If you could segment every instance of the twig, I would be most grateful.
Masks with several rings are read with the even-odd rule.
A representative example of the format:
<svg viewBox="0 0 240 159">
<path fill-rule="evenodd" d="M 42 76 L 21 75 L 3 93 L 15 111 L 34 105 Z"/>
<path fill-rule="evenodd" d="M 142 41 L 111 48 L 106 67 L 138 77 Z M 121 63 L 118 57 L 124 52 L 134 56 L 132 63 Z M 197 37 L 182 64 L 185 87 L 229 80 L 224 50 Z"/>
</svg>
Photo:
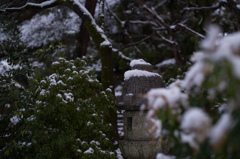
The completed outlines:
<svg viewBox="0 0 240 159">
<path fill-rule="evenodd" d="M 152 34 L 136 42 L 131 43 L 126 45 L 120 49 L 118 50 L 121 51 L 129 47 L 138 45 L 139 44 L 151 38 L 155 33 L 152 33 Z"/>
<path fill-rule="evenodd" d="M 155 9 L 152 9 L 152 10 L 147 7 L 145 6 L 147 5 L 143 5 L 143 9 L 153 16 L 155 20 L 156 18 L 157 22 L 158 22 L 164 27 L 170 31 L 171 31 L 171 29 L 169 25 L 165 23 L 163 19 L 153 10 Z"/>
<path fill-rule="evenodd" d="M 109 13 L 113 16 L 118 23 L 120 23 L 122 28 L 124 28 L 126 23 L 120 20 L 120 18 L 113 13 L 110 9 L 107 3 L 106 2 L 107 9 Z M 128 32 L 127 29 L 124 33 L 129 39 L 131 43 L 135 43 L 134 42 L 131 36 Z M 142 52 L 140 50 L 136 45 L 132 45 L 135 49 L 137 53 L 141 56 L 143 56 Z M 122 50 L 124 49 L 119 49 Z"/>
</svg>

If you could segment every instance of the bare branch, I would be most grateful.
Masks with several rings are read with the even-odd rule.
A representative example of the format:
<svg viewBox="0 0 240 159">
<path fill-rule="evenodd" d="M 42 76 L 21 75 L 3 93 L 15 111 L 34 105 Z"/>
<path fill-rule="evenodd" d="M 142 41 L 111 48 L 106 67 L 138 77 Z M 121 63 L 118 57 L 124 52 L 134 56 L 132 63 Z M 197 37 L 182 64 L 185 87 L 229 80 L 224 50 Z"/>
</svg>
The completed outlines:
<svg viewBox="0 0 240 159">
<path fill-rule="evenodd" d="M 121 24 L 121 27 L 124 28 L 126 23 L 124 22 L 126 21 L 121 21 L 120 18 L 115 15 L 110 9 L 107 3 L 106 2 L 107 9 L 110 14 L 114 17 L 117 22 Z M 135 45 L 130 45 L 134 47 L 137 53 L 141 56 L 143 56 L 143 55 L 139 48 Z M 134 43 L 131 36 L 128 32 L 127 29 L 124 33 L 129 39 L 132 43 Z M 122 50 L 124 49 L 119 49 Z"/>
<path fill-rule="evenodd" d="M 152 34 L 136 42 L 131 43 L 124 46 L 123 48 L 119 49 L 119 51 L 121 51 L 129 47 L 138 45 L 139 44 L 151 38 L 155 33 L 152 33 Z"/>
</svg>

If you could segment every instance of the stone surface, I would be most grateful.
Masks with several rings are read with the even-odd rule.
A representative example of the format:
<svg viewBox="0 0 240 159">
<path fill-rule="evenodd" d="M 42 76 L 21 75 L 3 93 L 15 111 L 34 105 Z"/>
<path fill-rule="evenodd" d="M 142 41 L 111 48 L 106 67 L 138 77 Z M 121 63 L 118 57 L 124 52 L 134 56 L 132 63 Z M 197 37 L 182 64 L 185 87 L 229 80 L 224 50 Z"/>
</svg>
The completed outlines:
<svg viewBox="0 0 240 159">
<path fill-rule="evenodd" d="M 162 144 L 159 144 L 154 141 L 140 141 L 124 140 L 120 140 L 120 148 L 125 158 L 136 159 L 155 159 L 158 152 L 162 152 L 161 145 Z"/>
<path fill-rule="evenodd" d="M 151 72 L 153 71 L 153 66 L 151 65 L 147 65 L 137 64 L 139 65 L 135 65 L 132 67 L 132 71 L 134 69 L 143 70 Z"/>
<path fill-rule="evenodd" d="M 125 110 L 139 110 L 140 105 L 146 102 L 146 99 L 143 98 L 143 95 L 147 93 L 150 89 L 164 87 L 165 85 L 161 77 L 160 76 L 156 76 L 148 77 L 143 76 L 139 77 L 132 77 L 128 80 L 124 82 L 123 91 L 123 102 L 125 106 Z"/>
<path fill-rule="evenodd" d="M 140 111 L 126 111 L 124 114 L 124 131 L 125 129 L 124 138 L 126 140 L 152 140 L 153 138 L 148 132 L 149 126 L 147 126 L 145 116 L 146 118 L 146 112 L 141 113 Z"/>
</svg>

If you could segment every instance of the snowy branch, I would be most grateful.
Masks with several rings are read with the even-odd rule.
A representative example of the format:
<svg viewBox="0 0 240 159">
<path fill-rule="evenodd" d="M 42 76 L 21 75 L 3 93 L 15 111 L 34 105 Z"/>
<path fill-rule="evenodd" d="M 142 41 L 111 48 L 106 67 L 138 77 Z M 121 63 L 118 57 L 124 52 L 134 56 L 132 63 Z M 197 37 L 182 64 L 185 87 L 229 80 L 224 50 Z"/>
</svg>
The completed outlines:
<svg viewBox="0 0 240 159">
<path fill-rule="evenodd" d="M 201 34 L 191 29 L 184 25 L 179 23 L 180 24 L 175 25 L 173 28 L 173 30 L 179 31 L 183 31 L 191 35 L 201 37 L 199 38 L 203 39 L 206 37 Z"/>
<path fill-rule="evenodd" d="M 30 3 L 30 2 L 25 4 L 24 6 L 18 7 L 14 7 L 2 9 L 0 9 L 0 12 L 15 12 L 26 8 L 37 9 L 50 8 L 59 4 L 59 1 L 57 0 L 48 0 L 50 1 L 46 1 L 38 4 L 39 3 Z"/>
<path fill-rule="evenodd" d="M 143 9 L 153 16 L 153 18 L 157 20 L 157 22 L 159 22 L 162 26 L 166 28 L 166 29 L 171 31 L 171 29 L 169 25 L 165 23 L 165 21 L 153 10 L 155 9 L 150 9 L 147 7 L 145 6 L 147 5 L 143 5 Z"/>
<path fill-rule="evenodd" d="M 147 7 L 145 6 L 147 5 L 143 5 L 143 9 L 145 10 L 154 17 L 155 20 L 156 18 L 157 22 L 158 22 L 164 27 L 168 30 L 171 31 L 183 31 L 191 35 L 201 37 L 199 38 L 204 39 L 205 37 L 199 33 L 195 31 L 194 31 L 186 26 L 180 23 L 179 23 L 174 26 L 170 26 L 166 23 L 165 22 L 155 11 L 154 9 L 150 9 Z"/>
<path fill-rule="evenodd" d="M 138 24 L 147 25 L 152 24 L 150 25 L 158 26 L 157 23 L 156 23 L 152 21 L 147 21 L 135 20 L 132 20 L 128 21 L 129 23 L 134 24 Z"/>
<path fill-rule="evenodd" d="M 222 3 L 220 3 L 216 6 L 204 7 L 194 7 L 184 8 L 181 14 L 182 14 L 182 16 L 186 13 L 192 11 L 213 11 L 221 7 L 222 5 Z"/>
<path fill-rule="evenodd" d="M 120 51 L 116 49 L 113 49 L 114 54 L 115 53 L 119 53 L 118 54 L 122 59 L 127 61 L 130 62 L 134 59 L 132 59 L 126 56 Z"/>
<path fill-rule="evenodd" d="M 202 11 L 213 11 L 218 9 L 222 7 L 224 7 L 230 9 L 230 11 L 232 11 L 235 15 L 236 16 L 239 18 L 240 18 L 240 9 L 237 7 L 238 5 L 235 1 L 231 0 L 221 0 L 218 4 L 218 5 L 206 7 L 207 6 L 201 7 L 192 7 L 184 8 L 181 14 L 181 18 L 177 21 L 180 21 L 187 12 Z"/>
</svg>

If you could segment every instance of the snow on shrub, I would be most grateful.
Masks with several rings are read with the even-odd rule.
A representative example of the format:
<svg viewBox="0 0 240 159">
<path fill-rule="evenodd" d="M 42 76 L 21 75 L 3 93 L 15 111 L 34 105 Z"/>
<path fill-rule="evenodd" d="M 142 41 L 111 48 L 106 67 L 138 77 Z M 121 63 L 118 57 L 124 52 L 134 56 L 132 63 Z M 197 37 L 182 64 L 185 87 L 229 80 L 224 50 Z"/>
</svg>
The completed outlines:
<svg viewBox="0 0 240 159">
<path fill-rule="evenodd" d="M 46 77 L 30 77 L 29 84 L 26 89 L 15 88 L 14 82 L 10 83 L 6 80 L 0 81 L 2 85 L 0 91 L 1 92 L 0 101 L 1 106 L 5 106 L 0 112 L 1 128 L 0 134 L 3 139 L 0 143 L 0 155 L 13 158 L 82 158 L 88 159 L 96 158 L 116 158 L 118 155 L 114 148 L 111 133 L 113 129 L 110 123 L 106 122 L 106 120 L 110 114 L 108 112 L 109 108 L 113 108 L 113 97 L 111 91 L 107 90 L 102 90 L 102 86 L 94 76 L 94 72 L 86 66 L 86 62 L 83 58 L 69 61 L 63 58 L 60 58 L 52 64 L 52 74 Z M 11 75 L 5 78 L 11 78 Z"/>
<path fill-rule="evenodd" d="M 53 158 L 64 157 L 71 157 L 100 158 L 114 158 L 117 156 L 113 151 L 113 146 L 110 134 L 112 130 L 112 126 L 104 120 L 108 117 L 108 108 L 113 107 L 111 91 L 103 91 L 101 85 L 98 80 L 94 78 L 93 71 L 86 67 L 86 61 L 79 59 L 68 61 L 63 58 L 59 58 L 59 61 L 53 62 L 52 66 L 54 73 L 47 77 L 37 82 L 38 87 L 35 91 L 40 93 L 37 99 L 39 101 L 36 105 L 35 110 L 35 119 L 30 122 L 33 128 L 33 138 L 38 152 L 43 157 L 47 157 L 52 156 Z"/>
<path fill-rule="evenodd" d="M 220 35 L 220 30 L 217 26 L 213 25 L 209 29 L 207 38 L 200 43 L 201 51 L 196 52 L 192 58 L 193 64 L 187 72 L 184 80 L 177 80 L 167 88 L 155 89 L 150 90 L 146 95 L 148 102 L 148 109 L 147 120 L 151 122 L 155 120 L 155 130 L 168 138 L 170 149 L 170 153 L 179 157 L 205 156 L 204 158 L 215 156 L 224 156 L 231 155 L 240 156 L 237 150 L 239 145 L 240 137 L 238 131 L 240 128 L 239 116 L 240 116 L 239 102 L 240 96 L 240 56 L 240 33 L 234 33 L 224 37 Z M 231 147 L 231 150 L 225 151 L 225 147 Z M 160 122 L 162 125 L 157 127 Z M 157 128 L 164 130 L 157 130 Z M 155 136 L 161 136 L 160 134 Z"/>
</svg>

